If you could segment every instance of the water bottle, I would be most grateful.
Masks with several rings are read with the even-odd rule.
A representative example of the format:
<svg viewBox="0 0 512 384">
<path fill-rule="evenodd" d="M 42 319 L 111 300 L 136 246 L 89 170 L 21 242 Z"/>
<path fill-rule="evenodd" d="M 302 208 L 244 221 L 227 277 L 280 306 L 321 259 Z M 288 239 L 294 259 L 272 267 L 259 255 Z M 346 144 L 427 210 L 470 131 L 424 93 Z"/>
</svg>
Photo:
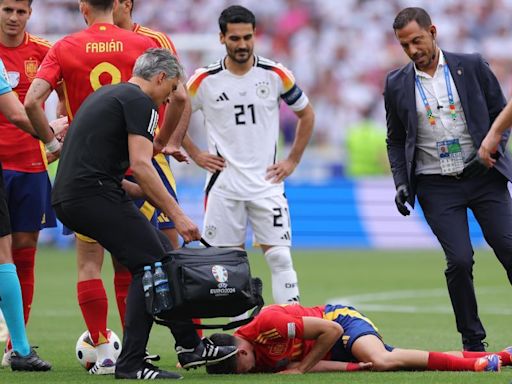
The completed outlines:
<svg viewBox="0 0 512 384">
<path fill-rule="evenodd" d="M 162 312 L 171 308 L 171 302 L 169 284 L 167 275 L 162 268 L 162 262 L 155 262 L 155 271 L 153 275 L 153 282 L 155 289 L 156 313 Z"/>
<path fill-rule="evenodd" d="M 153 302 L 154 298 L 153 287 L 153 276 L 151 270 L 151 266 L 144 266 L 144 272 L 142 278 L 142 282 L 146 307 L 147 312 L 151 314 L 153 313 Z"/>
</svg>

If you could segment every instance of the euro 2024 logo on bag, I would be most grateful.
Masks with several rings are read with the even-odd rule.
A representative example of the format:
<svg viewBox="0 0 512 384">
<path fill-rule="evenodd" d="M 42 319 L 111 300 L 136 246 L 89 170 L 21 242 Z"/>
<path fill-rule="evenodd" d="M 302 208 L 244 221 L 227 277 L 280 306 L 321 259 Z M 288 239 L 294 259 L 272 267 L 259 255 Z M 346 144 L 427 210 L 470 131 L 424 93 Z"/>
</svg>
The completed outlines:
<svg viewBox="0 0 512 384">
<path fill-rule="evenodd" d="M 228 287 L 227 280 L 228 282 L 228 273 L 227 269 L 223 266 L 219 265 L 213 265 L 212 268 L 212 274 L 217 282 L 219 283 L 217 289 L 210 289 L 210 294 L 217 296 L 224 296 L 232 294 L 236 292 L 236 288 Z"/>
</svg>

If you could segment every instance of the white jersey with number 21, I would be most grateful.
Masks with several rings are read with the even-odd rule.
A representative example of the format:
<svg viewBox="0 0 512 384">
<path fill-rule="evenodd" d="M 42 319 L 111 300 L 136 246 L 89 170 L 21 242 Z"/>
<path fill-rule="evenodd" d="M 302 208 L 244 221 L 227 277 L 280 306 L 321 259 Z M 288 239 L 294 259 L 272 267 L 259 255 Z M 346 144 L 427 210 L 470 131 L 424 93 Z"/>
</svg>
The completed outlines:
<svg viewBox="0 0 512 384">
<path fill-rule="evenodd" d="M 281 99 L 294 111 L 300 111 L 308 105 L 308 99 L 304 92 L 295 84 L 295 80 L 290 71 L 280 64 L 256 55 L 254 65 L 244 76 L 233 75 L 224 65 L 223 59 L 207 67 L 198 69 L 188 82 L 187 86 L 191 99 L 193 111 L 202 110 L 207 133 L 209 153 L 224 157 L 226 166 L 223 171 L 208 175 L 206 184 L 208 193 L 214 193 L 227 198 L 239 200 L 250 200 L 278 195 L 284 192 L 284 183 L 274 184 L 265 179 L 267 167 L 277 162 L 277 148 L 279 132 L 279 104 Z"/>
</svg>

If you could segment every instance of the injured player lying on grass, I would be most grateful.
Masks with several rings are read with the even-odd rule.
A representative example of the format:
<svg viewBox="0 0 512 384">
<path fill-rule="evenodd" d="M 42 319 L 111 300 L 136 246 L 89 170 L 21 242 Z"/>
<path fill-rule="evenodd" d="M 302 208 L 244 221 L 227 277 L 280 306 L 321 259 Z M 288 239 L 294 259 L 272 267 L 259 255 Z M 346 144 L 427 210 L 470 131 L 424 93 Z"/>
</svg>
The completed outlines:
<svg viewBox="0 0 512 384">
<path fill-rule="evenodd" d="M 300 374 L 308 372 L 351 371 L 365 370 L 386 371 L 409 370 L 450 371 L 499 371 L 502 365 L 511 365 L 512 347 L 496 353 L 459 351 L 442 353 L 408 349 L 395 348 L 384 343 L 375 325 L 355 308 L 342 305 L 330 305 L 311 307 L 305 307 L 298 305 L 269 305 L 252 322 L 239 328 L 233 335 L 219 333 L 211 336 L 212 341 L 217 345 L 236 345 L 238 349 L 237 354 L 217 365 L 207 367 L 207 372 L 213 374 L 272 372 L 286 374 Z"/>
</svg>

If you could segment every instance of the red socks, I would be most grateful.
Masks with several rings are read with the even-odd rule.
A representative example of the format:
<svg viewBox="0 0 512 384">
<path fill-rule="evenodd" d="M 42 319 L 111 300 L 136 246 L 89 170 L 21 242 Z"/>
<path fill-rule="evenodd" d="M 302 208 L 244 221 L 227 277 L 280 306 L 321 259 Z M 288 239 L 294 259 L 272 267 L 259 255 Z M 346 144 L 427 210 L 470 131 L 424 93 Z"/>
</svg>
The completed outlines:
<svg viewBox="0 0 512 384">
<path fill-rule="evenodd" d="M 34 280 L 35 258 L 36 248 L 22 248 L 13 250 L 13 257 L 21 287 L 22 295 L 25 325 L 28 321 L 34 293 Z"/>
<path fill-rule="evenodd" d="M 438 352 L 430 352 L 428 360 L 427 370 L 436 371 L 474 371 L 477 358 L 462 358 L 451 355 Z"/>
<path fill-rule="evenodd" d="M 114 279 L 114 285 L 117 305 L 123 330 L 124 330 L 125 325 L 126 299 L 129 287 L 131 283 L 132 279 L 131 273 L 127 270 L 125 271 L 115 272 Z"/>
<path fill-rule="evenodd" d="M 77 292 L 78 300 L 84 319 L 92 340 L 95 345 L 103 344 L 108 342 L 107 327 L 107 320 L 108 304 L 106 292 L 101 279 L 94 279 L 92 280 L 82 281 L 77 283 Z"/>
</svg>

